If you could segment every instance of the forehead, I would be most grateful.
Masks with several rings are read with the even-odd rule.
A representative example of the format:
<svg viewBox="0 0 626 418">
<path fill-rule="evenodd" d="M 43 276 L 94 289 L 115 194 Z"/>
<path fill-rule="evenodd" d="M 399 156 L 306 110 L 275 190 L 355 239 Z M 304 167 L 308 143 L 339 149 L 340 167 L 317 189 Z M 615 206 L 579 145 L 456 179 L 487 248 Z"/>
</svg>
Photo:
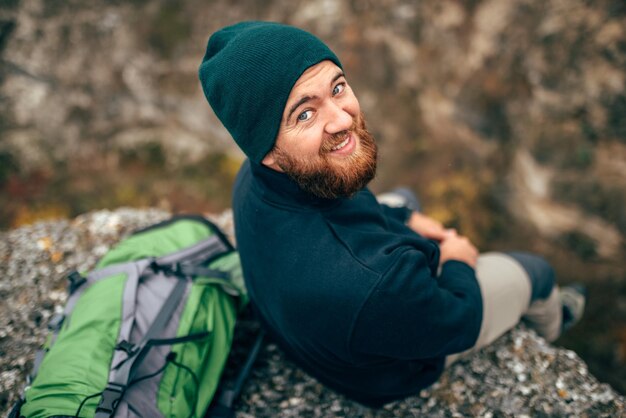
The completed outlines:
<svg viewBox="0 0 626 418">
<path fill-rule="evenodd" d="M 291 91 L 288 99 L 288 103 L 293 100 L 298 100 L 299 97 L 309 94 L 313 94 L 315 89 L 321 87 L 327 87 L 328 85 L 336 75 L 342 71 L 336 64 L 331 61 L 325 60 L 308 68 L 298 79 L 294 85 Z"/>
</svg>

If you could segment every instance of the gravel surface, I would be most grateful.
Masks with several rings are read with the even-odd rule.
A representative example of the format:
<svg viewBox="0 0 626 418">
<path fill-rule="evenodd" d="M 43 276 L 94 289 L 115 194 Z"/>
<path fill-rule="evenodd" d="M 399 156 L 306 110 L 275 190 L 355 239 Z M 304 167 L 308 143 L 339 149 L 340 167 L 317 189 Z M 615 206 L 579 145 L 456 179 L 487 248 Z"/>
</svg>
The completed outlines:
<svg viewBox="0 0 626 418">
<path fill-rule="evenodd" d="M 461 417 L 470 416 L 493 417 L 617 417 L 626 416 L 625 399 L 606 384 L 600 383 L 588 373 L 587 366 L 574 352 L 552 346 L 521 325 L 492 345 L 448 369 L 437 384 L 415 396 L 377 410 L 365 408 L 327 389 L 291 363 L 271 341 L 265 345 L 237 406 L 237 417 Z M 117 241 L 134 230 L 167 218 L 169 214 L 161 210 L 123 208 L 113 211 L 97 211 L 80 216 L 71 221 L 64 220 L 40 223 L 0 234 L 0 298 L 5 300 L 0 306 L 0 414 L 5 415 L 18 395 L 30 370 L 35 350 L 42 344 L 47 332 L 46 325 L 52 314 L 62 308 L 65 301 L 65 274 L 74 269 L 86 271 Z M 237 330 L 236 344 L 229 365 L 236 364 L 251 341 L 255 324 L 244 319 Z M 232 215 L 228 211 L 211 218 L 232 234 Z"/>
</svg>

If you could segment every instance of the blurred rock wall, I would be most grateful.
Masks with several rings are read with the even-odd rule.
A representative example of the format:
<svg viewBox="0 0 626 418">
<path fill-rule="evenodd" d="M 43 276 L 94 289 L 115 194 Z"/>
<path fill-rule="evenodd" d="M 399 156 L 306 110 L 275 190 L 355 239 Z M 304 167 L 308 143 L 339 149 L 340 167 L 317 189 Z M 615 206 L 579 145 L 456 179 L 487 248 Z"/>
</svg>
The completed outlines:
<svg viewBox="0 0 626 418">
<path fill-rule="evenodd" d="M 469 219 L 461 208 L 489 214 L 488 205 L 499 206 L 553 238 L 573 233 L 591 254 L 607 258 L 622 256 L 626 226 L 626 142 L 626 71 L 626 7 L 622 1 L 420 1 L 249 1 L 74 1 L 6 0 L 0 14 L 0 68 L 2 181 L 61 163 L 79 172 L 81 164 L 100 164 L 103 170 L 116 168 L 116 151 L 156 142 L 163 148 L 165 164 L 176 167 L 196 161 L 219 149 L 242 159 L 205 101 L 195 75 L 208 35 L 221 26 L 245 19 L 270 19 L 293 24 L 315 32 L 338 52 L 382 147 L 381 170 L 376 189 L 402 182 L 420 191 L 440 219 L 463 226 L 479 242 L 495 227 L 485 214 Z"/>
</svg>

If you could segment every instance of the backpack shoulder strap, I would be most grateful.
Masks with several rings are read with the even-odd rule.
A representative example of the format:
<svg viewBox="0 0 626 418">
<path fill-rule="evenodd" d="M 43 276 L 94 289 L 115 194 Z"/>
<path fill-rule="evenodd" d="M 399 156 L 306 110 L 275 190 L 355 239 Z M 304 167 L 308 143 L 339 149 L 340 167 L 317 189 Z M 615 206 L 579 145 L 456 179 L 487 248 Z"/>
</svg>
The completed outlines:
<svg viewBox="0 0 626 418">
<path fill-rule="evenodd" d="M 220 256 L 232 251 L 232 249 L 219 235 L 215 234 L 208 237 L 188 247 L 172 253 L 157 258 L 153 261 L 159 266 L 167 266 L 182 262 L 192 265 L 197 265 L 203 263 L 207 263 Z"/>
<path fill-rule="evenodd" d="M 114 413 L 118 402 L 123 395 L 128 385 L 132 378 L 137 365 L 142 361 L 150 347 L 150 341 L 154 339 L 163 329 L 178 305 L 185 292 L 189 279 L 188 277 L 180 277 L 141 341 L 137 345 L 130 344 L 117 350 L 114 356 L 114 359 L 120 352 L 126 352 L 126 357 L 112 367 L 110 371 L 109 382 L 104 390 L 99 404 L 96 409 L 96 413 L 95 418 L 108 418 Z"/>
</svg>

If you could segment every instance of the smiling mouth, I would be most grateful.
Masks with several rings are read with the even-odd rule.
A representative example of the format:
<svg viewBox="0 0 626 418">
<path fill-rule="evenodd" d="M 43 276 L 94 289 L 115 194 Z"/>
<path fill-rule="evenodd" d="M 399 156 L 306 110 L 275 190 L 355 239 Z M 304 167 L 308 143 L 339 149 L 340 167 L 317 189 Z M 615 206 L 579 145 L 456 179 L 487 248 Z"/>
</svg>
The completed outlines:
<svg viewBox="0 0 626 418">
<path fill-rule="evenodd" d="M 341 149 L 345 147 L 350 141 L 350 134 L 347 134 L 345 139 L 342 142 L 335 146 L 331 148 L 331 151 L 336 151 Z"/>
</svg>

